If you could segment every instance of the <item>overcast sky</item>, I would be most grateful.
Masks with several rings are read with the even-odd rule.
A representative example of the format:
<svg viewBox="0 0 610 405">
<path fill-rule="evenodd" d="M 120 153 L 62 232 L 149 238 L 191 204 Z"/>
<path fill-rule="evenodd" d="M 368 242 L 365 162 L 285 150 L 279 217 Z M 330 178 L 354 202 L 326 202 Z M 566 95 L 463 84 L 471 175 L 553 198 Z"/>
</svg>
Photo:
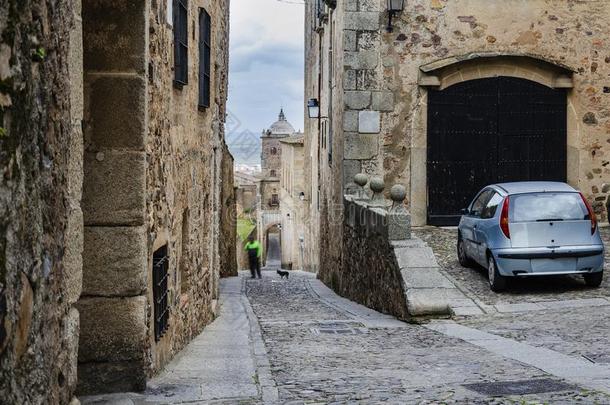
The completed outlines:
<svg viewBox="0 0 610 405">
<path fill-rule="evenodd" d="M 239 132 L 248 129 L 257 134 L 276 120 L 282 106 L 288 119 L 297 130 L 303 128 L 303 64 L 304 7 L 301 0 L 231 0 L 231 24 L 229 89 L 228 110 L 240 122 L 238 127 L 229 116 L 227 132 Z"/>
</svg>

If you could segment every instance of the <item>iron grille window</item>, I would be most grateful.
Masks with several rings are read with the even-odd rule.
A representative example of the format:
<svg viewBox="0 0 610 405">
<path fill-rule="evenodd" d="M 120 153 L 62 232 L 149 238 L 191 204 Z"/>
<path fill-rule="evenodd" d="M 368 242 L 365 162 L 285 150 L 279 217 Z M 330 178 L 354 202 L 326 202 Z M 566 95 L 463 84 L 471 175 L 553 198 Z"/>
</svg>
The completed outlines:
<svg viewBox="0 0 610 405">
<path fill-rule="evenodd" d="M 174 30 L 174 83 L 177 88 L 181 88 L 188 83 L 188 0 L 173 0 Z"/>
<path fill-rule="evenodd" d="M 153 290 L 154 312 L 154 323 L 155 341 L 159 341 L 168 329 L 169 314 L 168 295 L 168 269 L 169 259 L 167 253 L 167 245 L 155 251 L 153 255 Z"/>
<path fill-rule="evenodd" d="M 275 206 L 279 205 L 279 195 L 277 194 L 272 194 L 270 205 Z"/>
<path fill-rule="evenodd" d="M 199 18 L 199 53 L 200 57 L 199 72 L 199 109 L 210 107 L 210 85 L 211 63 L 211 17 L 205 9 L 200 9 Z"/>
</svg>

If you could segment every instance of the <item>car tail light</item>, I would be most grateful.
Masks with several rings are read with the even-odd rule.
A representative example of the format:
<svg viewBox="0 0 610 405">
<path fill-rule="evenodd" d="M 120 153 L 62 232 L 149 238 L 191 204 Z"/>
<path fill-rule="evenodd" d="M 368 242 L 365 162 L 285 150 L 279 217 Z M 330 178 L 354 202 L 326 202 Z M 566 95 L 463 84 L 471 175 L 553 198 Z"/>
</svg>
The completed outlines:
<svg viewBox="0 0 610 405">
<path fill-rule="evenodd" d="M 588 211 L 589 217 L 591 221 L 591 232 L 592 236 L 595 232 L 597 227 L 597 221 L 596 216 L 590 204 L 583 194 L 579 193 Z"/>
<path fill-rule="evenodd" d="M 509 197 L 507 196 L 504 201 L 503 204 L 500 219 L 500 226 L 502 231 L 507 238 L 510 239 L 509 220 Z"/>
</svg>

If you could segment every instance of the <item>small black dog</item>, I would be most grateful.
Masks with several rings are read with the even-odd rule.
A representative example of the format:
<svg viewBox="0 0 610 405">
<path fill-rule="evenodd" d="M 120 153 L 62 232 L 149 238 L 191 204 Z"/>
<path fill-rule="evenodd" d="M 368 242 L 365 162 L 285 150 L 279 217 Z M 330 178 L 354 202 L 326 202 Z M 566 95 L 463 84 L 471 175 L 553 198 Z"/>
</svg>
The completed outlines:
<svg viewBox="0 0 610 405">
<path fill-rule="evenodd" d="M 289 277 L 289 272 L 287 271 L 279 270 L 278 268 L 277 273 L 281 278 L 282 280 L 285 277 L 287 280 Z"/>
</svg>

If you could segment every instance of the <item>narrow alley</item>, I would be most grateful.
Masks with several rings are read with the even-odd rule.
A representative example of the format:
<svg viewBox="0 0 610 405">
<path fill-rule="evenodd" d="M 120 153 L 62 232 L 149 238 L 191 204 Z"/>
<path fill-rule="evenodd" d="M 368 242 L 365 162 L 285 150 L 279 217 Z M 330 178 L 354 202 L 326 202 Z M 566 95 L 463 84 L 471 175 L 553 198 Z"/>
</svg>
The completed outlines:
<svg viewBox="0 0 610 405">
<path fill-rule="evenodd" d="M 533 403 L 571 404 L 575 403 L 602 404 L 610 402 L 610 367 L 607 359 L 595 363 L 574 352 L 590 353 L 602 348 L 605 332 L 596 326 L 609 315 L 610 301 L 594 315 L 589 308 L 557 309 L 529 313 L 518 321 L 510 318 L 441 320 L 418 324 L 405 323 L 339 297 L 308 273 L 292 272 L 289 280 L 282 280 L 269 269 L 262 280 L 249 280 L 245 274 L 221 281 L 221 315 L 176 358 L 160 376 L 151 381 L 147 392 L 81 398 L 82 404 L 95 405 L 109 404 L 214 403 L 343 403 L 357 401 L 365 403 L 443 403 L 496 404 Z M 554 320 L 558 317 L 569 317 L 575 327 L 566 336 L 557 331 Z M 584 338 L 582 347 L 566 348 L 566 344 Z M 598 347 L 588 344 L 597 339 Z"/>
<path fill-rule="evenodd" d="M 610 40 L 610 0 L 7 0 L 0 2 L 0 405 L 301 404 L 610 405 Z"/>
</svg>

